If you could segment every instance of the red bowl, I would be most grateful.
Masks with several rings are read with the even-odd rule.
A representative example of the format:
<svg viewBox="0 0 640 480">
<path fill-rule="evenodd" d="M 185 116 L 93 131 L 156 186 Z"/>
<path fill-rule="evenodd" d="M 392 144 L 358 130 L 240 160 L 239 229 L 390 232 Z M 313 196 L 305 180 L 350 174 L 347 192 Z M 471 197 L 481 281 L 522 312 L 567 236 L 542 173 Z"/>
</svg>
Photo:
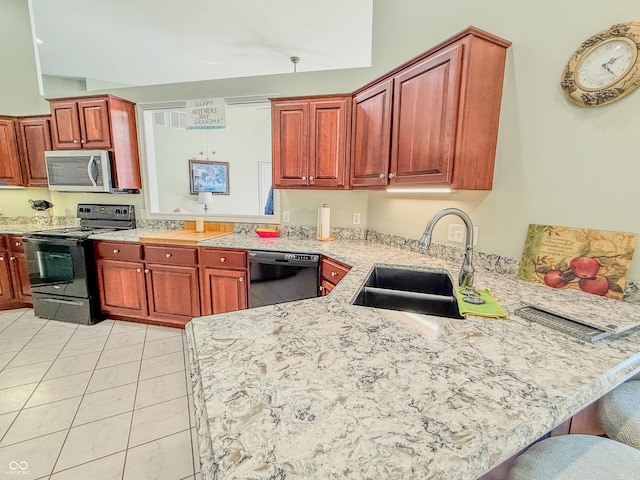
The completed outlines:
<svg viewBox="0 0 640 480">
<path fill-rule="evenodd" d="M 266 238 L 275 237 L 279 235 L 280 231 L 279 229 L 265 228 L 257 228 L 259 229 L 255 229 L 256 234 L 260 236 L 261 237 Z"/>
</svg>

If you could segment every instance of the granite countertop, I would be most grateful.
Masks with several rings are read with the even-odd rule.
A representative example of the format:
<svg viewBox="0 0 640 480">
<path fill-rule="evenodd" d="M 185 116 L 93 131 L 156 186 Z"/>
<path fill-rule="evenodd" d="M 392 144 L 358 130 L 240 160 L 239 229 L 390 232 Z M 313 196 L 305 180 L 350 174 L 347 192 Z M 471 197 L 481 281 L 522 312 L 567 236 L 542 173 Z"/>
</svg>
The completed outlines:
<svg viewBox="0 0 640 480">
<path fill-rule="evenodd" d="M 564 421 L 640 369 L 640 329 L 635 328 L 590 344 L 513 315 L 524 299 L 570 306 L 577 316 L 602 307 L 607 299 L 580 293 L 568 294 L 517 280 L 514 276 L 476 271 L 475 286 L 490 289 L 509 316 L 501 320 L 473 317 L 457 320 L 350 305 L 357 292 L 374 264 L 399 264 L 415 268 L 445 268 L 456 278 L 459 264 L 398 248 L 365 241 L 322 242 L 292 237 L 268 239 L 236 234 L 199 243 L 213 247 L 277 250 L 325 254 L 354 267 L 327 297 L 192 319 L 187 327 L 203 476 L 208 479 L 398 478 L 475 479 Z M 638 315 L 639 307 L 616 301 L 609 314 L 618 318 Z M 95 238 L 136 241 L 136 231 L 107 234 Z"/>
</svg>

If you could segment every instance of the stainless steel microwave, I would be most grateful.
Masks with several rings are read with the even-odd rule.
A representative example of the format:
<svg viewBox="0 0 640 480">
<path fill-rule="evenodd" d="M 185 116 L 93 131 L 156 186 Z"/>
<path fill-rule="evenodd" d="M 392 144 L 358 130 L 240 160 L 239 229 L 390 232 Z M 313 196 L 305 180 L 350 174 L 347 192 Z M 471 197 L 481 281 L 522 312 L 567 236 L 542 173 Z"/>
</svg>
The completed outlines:
<svg viewBox="0 0 640 480">
<path fill-rule="evenodd" d="M 45 151 L 46 166 L 49 189 L 53 191 L 82 192 L 112 192 L 110 161 L 110 152 L 106 150 L 59 150 L 57 151 Z"/>
</svg>

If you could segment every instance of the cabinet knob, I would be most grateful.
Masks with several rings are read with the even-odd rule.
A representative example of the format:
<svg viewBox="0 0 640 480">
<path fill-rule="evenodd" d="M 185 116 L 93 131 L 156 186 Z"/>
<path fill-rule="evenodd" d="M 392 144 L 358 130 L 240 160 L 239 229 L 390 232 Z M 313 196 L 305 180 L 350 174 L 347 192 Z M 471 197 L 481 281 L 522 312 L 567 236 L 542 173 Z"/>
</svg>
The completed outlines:
<svg viewBox="0 0 640 480">
<path fill-rule="evenodd" d="M 79 141 L 74 139 L 73 142 L 75 144 L 79 143 L 77 142 Z"/>
<path fill-rule="evenodd" d="M 166 258 L 170 258 L 172 255 L 171 253 L 166 253 L 165 256 Z"/>
<path fill-rule="evenodd" d="M 390 179 L 394 178 L 395 176 L 395 174 L 393 173 L 389 173 L 389 175 L 388 175 Z"/>
<path fill-rule="evenodd" d="M 334 271 L 331 271 L 331 276 L 334 277 L 338 275 L 338 273 Z"/>
<path fill-rule="evenodd" d="M 13 256 L 12 256 L 8 257 L 10 258 L 10 261 L 13 261 L 17 258 Z"/>
<path fill-rule="evenodd" d="M 383 179 L 383 177 L 384 179 L 386 175 L 384 173 L 380 173 L 379 176 L 379 178 Z"/>
<path fill-rule="evenodd" d="M 20 242 L 15 242 L 15 246 L 17 247 L 19 247 L 23 244 Z"/>
<path fill-rule="evenodd" d="M 319 286 L 319 291 L 322 292 L 324 291 L 325 287 L 323 286 Z"/>
<path fill-rule="evenodd" d="M 239 282 L 243 282 L 244 280 L 243 276 L 242 278 L 241 276 L 239 279 Z"/>
<path fill-rule="evenodd" d="M 226 260 L 226 258 L 224 257 L 220 257 L 220 262 L 225 262 Z"/>
<path fill-rule="evenodd" d="M 141 268 L 137 268 L 136 271 L 138 273 L 142 272 L 142 269 Z"/>
<path fill-rule="evenodd" d="M 82 139 L 80 143 L 85 144 L 86 142 L 87 141 L 83 139 L 83 141 Z"/>
<path fill-rule="evenodd" d="M 309 180 L 312 181 L 314 180 L 314 177 L 313 176 L 309 176 Z"/>
<path fill-rule="evenodd" d="M 304 181 L 308 180 L 307 179 L 307 177 L 303 175 L 301 179 Z"/>
<path fill-rule="evenodd" d="M 119 253 L 119 249 L 113 249 L 113 253 L 115 254 Z"/>
<path fill-rule="evenodd" d="M 145 267 L 144 272 L 145 273 L 149 273 L 149 269 L 146 269 Z"/>
<path fill-rule="evenodd" d="M 0 256 L 0 261 L 4 261 L 4 259 L 5 261 L 4 256 Z"/>
</svg>

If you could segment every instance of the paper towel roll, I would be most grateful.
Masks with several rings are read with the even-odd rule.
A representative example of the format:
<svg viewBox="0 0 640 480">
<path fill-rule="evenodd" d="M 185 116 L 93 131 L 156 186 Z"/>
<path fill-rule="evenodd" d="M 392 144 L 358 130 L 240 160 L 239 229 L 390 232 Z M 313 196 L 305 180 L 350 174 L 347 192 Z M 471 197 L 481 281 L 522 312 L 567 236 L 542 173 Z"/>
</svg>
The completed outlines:
<svg viewBox="0 0 640 480">
<path fill-rule="evenodd" d="M 203 217 L 197 217 L 196 220 L 196 232 L 198 232 L 199 233 L 204 232 L 204 221 Z"/>
<path fill-rule="evenodd" d="M 330 237 L 330 209 L 326 203 L 320 209 L 319 207 L 318 220 L 319 228 L 318 237 L 326 239 Z"/>
</svg>

